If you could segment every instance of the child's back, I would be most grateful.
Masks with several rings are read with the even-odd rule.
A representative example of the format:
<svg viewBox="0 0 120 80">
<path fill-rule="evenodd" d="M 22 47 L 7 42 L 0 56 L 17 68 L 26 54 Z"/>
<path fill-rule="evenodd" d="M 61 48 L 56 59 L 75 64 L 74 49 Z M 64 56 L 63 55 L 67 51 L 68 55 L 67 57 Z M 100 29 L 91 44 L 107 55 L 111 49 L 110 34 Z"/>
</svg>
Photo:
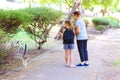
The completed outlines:
<svg viewBox="0 0 120 80">
<path fill-rule="evenodd" d="M 74 44 L 74 32 L 70 29 L 66 28 L 66 29 L 63 34 L 63 44 Z"/>
</svg>

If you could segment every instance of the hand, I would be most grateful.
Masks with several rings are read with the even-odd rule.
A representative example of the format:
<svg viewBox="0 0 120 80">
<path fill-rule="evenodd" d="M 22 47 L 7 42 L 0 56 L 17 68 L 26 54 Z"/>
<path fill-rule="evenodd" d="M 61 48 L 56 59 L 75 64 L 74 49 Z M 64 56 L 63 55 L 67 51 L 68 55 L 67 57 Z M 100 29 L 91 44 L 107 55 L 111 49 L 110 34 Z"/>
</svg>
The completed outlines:
<svg viewBox="0 0 120 80">
<path fill-rule="evenodd" d="M 79 33 L 77 30 L 75 33 L 76 37 Z"/>
</svg>

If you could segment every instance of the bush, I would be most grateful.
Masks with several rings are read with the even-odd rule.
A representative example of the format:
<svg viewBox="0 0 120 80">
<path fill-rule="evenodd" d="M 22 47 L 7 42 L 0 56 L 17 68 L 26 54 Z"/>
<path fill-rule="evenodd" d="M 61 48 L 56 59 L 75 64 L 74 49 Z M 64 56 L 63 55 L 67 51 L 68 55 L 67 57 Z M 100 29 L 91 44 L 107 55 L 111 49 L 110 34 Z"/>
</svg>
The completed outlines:
<svg viewBox="0 0 120 80">
<path fill-rule="evenodd" d="M 0 10 L 0 29 L 2 30 L 6 33 L 14 34 L 18 32 L 19 31 L 19 27 L 23 27 L 25 30 L 35 42 L 39 44 L 40 47 L 45 41 L 46 43 L 46 40 L 49 34 L 49 32 L 51 29 L 61 18 L 60 18 L 62 14 L 61 12 L 53 9 L 44 7 L 39 7 L 41 8 L 30 8 L 15 10 Z"/>
<path fill-rule="evenodd" d="M 32 39 L 40 45 L 44 43 L 45 41 L 46 43 L 46 39 L 48 36 L 49 32 L 54 25 L 60 20 L 61 15 L 62 15 L 60 11 L 57 11 L 53 9 L 44 7 L 39 7 L 41 8 L 30 8 L 15 10 L 0 10 L 0 29 L 4 31 L 3 32 L 11 34 L 15 34 L 19 31 L 19 27 L 23 27 L 28 34 L 29 34 Z"/>
<path fill-rule="evenodd" d="M 107 27 L 103 25 L 102 25 L 95 26 L 95 29 L 101 31 L 105 30 L 106 28 Z"/>
<path fill-rule="evenodd" d="M 91 21 L 95 24 L 93 25 L 109 25 L 109 19 L 107 18 L 95 18 Z"/>
<path fill-rule="evenodd" d="M 9 50 L 5 48 L 5 45 L 4 45 L 7 41 L 8 39 L 4 32 L 1 30 L 0 31 L 0 63 L 2 63 L 5 57 L 7 57 L 9 54 Z"/>
<path fill-rule="evenodd" d="M 0 29 L 1 29 L 7 33 L 15 33 L 19 30 L 18 29 L 19 26 L 24 24 L 30 22 L 32 18 L 30 14 L 27 13 L 20 10 L 0 10 L 0 16 L 1 14 L 0 19 Z"/>
<path fill-rule="evenodd" d="M 10 55 L 10 49 L 4 49 L 6 48 L 1 45 L 0 46 L 0 63 L 4 62 L 4 61 L 6 58 L 7 57 Z"/>
<path fill-rule="evenodd" d="M 0 44 L 3 43 L 5 43 L 8 39 L 8 38 L 4 31 L 0 30 Z"/>
<path fill-rule="evenodd" d="M 47 37 L 49 36 L 49 32 L 53 26 L 55 26 L 61 19 L 61 15 L 63 14 L 59 11 L 49 8 L 42 7 L 40 8 L 30 8 L 24 9 L 22 10 L 34 16 L 34 17 L 32 21 L 30 24 L 25 26 L 24 28 L 26 31 L 35 42 L 39 44 L 39 50 L 41 47 L 41 45 L 47 41 Z"/>
<path fill-rule="evenodd" d="M 109 24 L 111 28 L 118 28 L 119 27 L 119 23 L 120 23 L 118 19 L 111 17 L 107 17 L 110 19 Z"/>
<path fill-rule="evenodd" d="M 101 25 L 106 26 L 107 29 L 107 25 L 108 26 L 112 28 L 116 28 L 119 27 L 119 20 L 111 17 L 104 17 L 102 18 L 95 18 L 91 21 L 93 22 L 95 26 L 97 26 Z"/>
<path fill-rule="evenodd" d="M 39 8 L 30 8 L 15 10 L 0 10 L 0 64 L 3 63 L 4 63 L 5 59 L 6 61 L 9 56 L 10 58 L 11 52 L 12 54 L 15 50 L 10 47 L 9 47 L 5 45 L 9 39 L 9 36 L 7 35 L 15 34 L 20 30 L 18 29 L 23 29 L 24 27 L 24 29 L 35 42 L 39 44 L 39 49 L 41 48 L 42 44 L 46 42 L 49 35 L 49 30 L 50 32 L 51 28 L 57 24 L 61 18 L 62 13 L 59 11 L 54 10 L 50 8 L 41 7 Z M 22 28 L 19 28 L 20 27 Z"/>
</svg>

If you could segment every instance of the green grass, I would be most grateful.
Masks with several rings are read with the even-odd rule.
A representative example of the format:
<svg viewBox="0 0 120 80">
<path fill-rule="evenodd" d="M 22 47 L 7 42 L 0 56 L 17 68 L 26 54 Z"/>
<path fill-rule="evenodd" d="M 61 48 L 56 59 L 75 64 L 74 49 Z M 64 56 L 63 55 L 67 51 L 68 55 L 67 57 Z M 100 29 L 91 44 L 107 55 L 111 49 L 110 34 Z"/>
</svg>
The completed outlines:
<svg viewBox="0 0 120 80">
<path fill-rule="evenodd" d="M 38 45 L 34 42 L 35 41 L 31 39 L 24 30 L 22 31 L 21 31 L 15 35 L 12 39 L 13 42 L 14 40 L 17 41 L 18 41 L 18 40 L 22 42 L 22 44 L 27 44 L 28 48 L 29 49 L 34 48 Z"/>
<path fill-rule="evenodd" d="M 57 48 L 63 44 L 62 41 L 58 40 L 60 41 L 58 41 L 51 37 L 50 36 L 47 40 L 47 41 L 44 45 L 43 43 L 43 48 L 47 48 L 52 49 Z"/>
<path fill-rule="evenodd" d="M 29 37 L 29 35 L 27 35 L 27 33 L 23 30 L 19 32 L 10 40 L 14 41 L 18 41 L 18 40 L 22 42 L 22 44 L 22 45 L 19 46 L 25 46 L 23 44 L 28 44 L 27 45 L 29 50 L 30 49 L 36 49 L 38 47 L 38 43 L 37 45 L 36 42 Z M 43 46 L 41 47 L 45 48 L 49 48 L 50 49 L 55 47 L 59 45 L 60 43 L 61 45 L 61 41 L 57 41 L 57 44 L 55 41 L 54 37 L 51 37 L 51 36 L 47 38 L 47 42 L 43 44 Z M 52 29 L 56 30 L 56 31 L 53 32 L 56 32 L 57 30 L 59 27 L 55 27 Z M 53 34 L 53 36 L 54 36 L 54 35 Z M 56 43 L 56 44 L 55 45 L 55 43 Z"/>
<path fill-rule="evenodd" d="M 44 48 L 51 48 L 49 49 L 53 48 L 56 48 L 60 46 L 62 44 L 63 44 L 61 40 L 59 40 L 59 41 L 54 39 L 55 35 L 56 32 L 57 33 L 58 33 L 60 26 L 58 25 L 56 26 L 54 26 L 51 31 L 52 33 L 55 33 L 53 34 L 48 36 L 50 37 L 47 38 L 47 42 L 44 44 L 43 45 Z"/>
<path fill-rule="evenodd" d="M 120 66 L 120 60 L 118 60 L 113 63 L 113 64 L 117 66 Z"/>
</svg>

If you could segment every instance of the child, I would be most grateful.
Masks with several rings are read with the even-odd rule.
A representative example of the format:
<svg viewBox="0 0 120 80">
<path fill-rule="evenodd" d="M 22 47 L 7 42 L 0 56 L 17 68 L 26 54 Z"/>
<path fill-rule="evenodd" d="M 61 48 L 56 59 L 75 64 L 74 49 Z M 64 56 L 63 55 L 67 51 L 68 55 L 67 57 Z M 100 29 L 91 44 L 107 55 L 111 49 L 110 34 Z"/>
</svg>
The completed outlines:
<svg viewBox="0 0 120 80">
<path fill-rule="evenodd" d="M 76 67 L 73 65 L 73 55 L 72 55 L 72 51 L 74 49 L 74 31 L 73 31 L 73 25 L 72 24 L 71 21 L 65 21 L 65 29 L 63 34 L 63 44 L 64 44 L 64 49 L 65 49 L 65 62 L 66 62 L 66 67 Z M 69 66 L 68 59 L 70 59 L 70 65 Z M 70 58 L 69 57 L 70 57 Z"/>
</svg>

